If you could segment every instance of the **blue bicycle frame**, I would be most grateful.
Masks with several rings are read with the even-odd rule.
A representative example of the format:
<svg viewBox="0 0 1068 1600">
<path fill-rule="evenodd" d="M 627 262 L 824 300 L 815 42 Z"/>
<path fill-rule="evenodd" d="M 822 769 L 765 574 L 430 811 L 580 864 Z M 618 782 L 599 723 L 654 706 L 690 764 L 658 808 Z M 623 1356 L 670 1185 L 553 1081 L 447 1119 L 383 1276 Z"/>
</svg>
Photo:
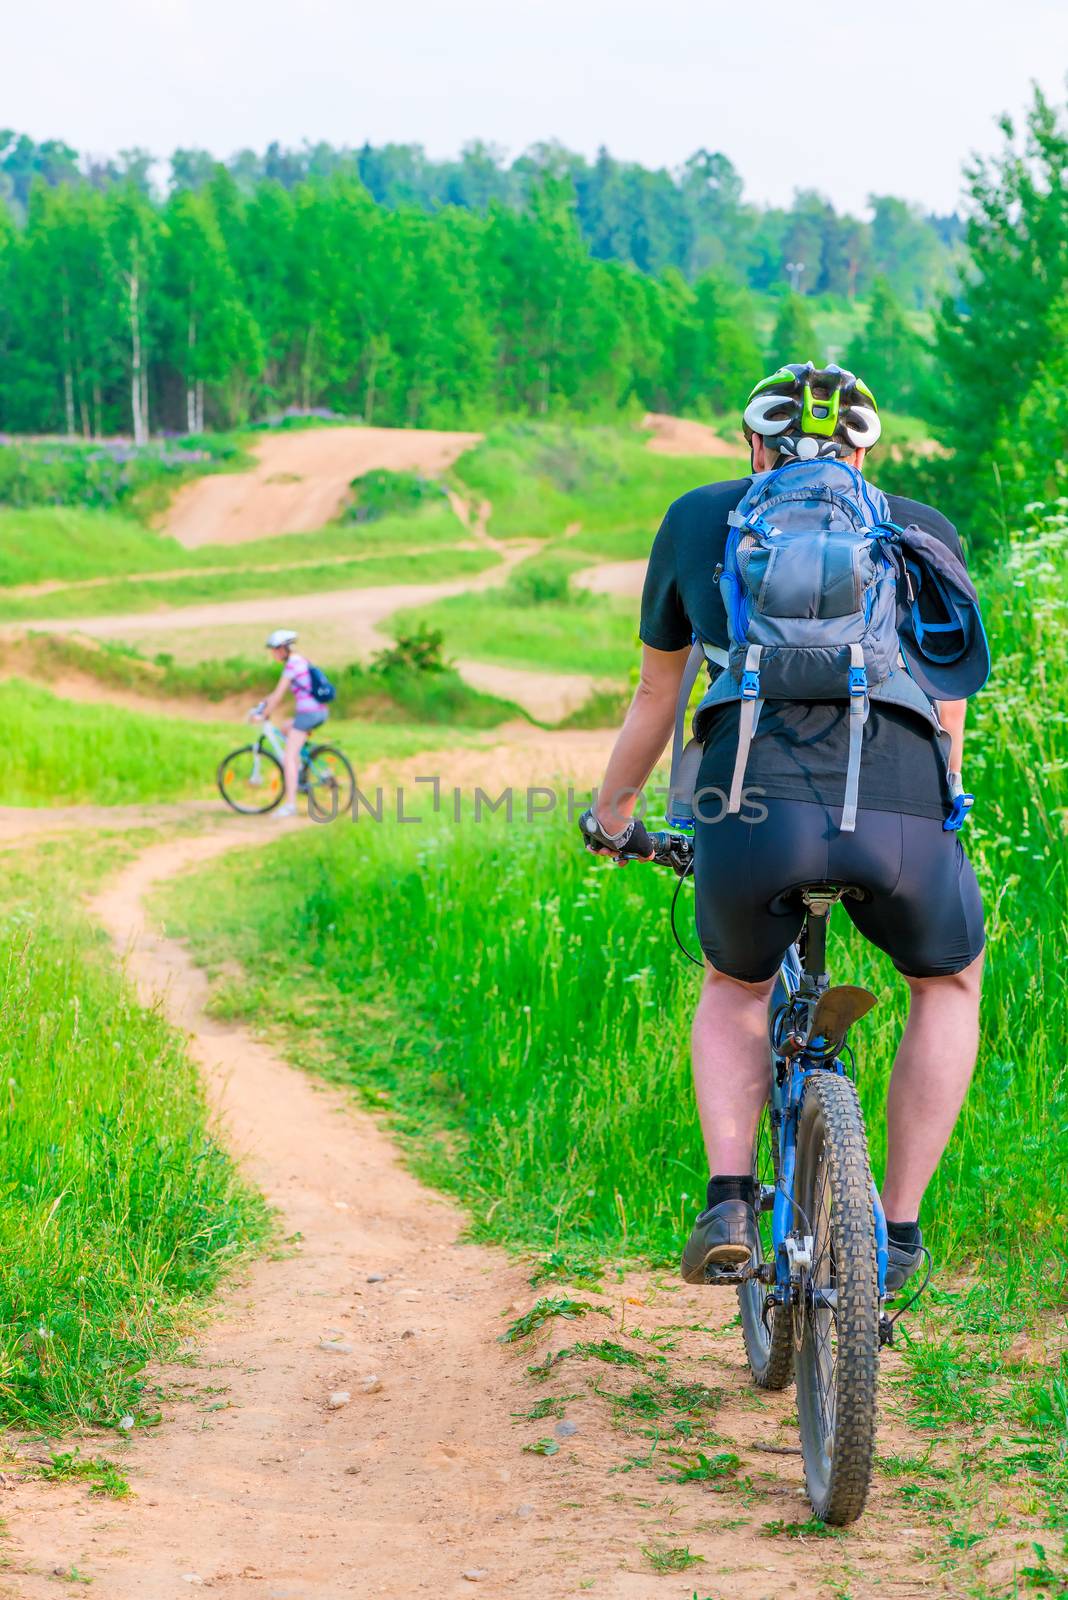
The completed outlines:
<svg viewBox="0 0 1068 1600">
<path fill-rule="evenodd" d="M 806 1081 L 813 1072 L 831 1071 L 845 1076 L 846 1066 L 838 1053 L 828 1056 L 828 1041 L 821 1035 L 813 1035 L 801 1048 L 779 1049 L 789 1038 L 796 1042 L 798 1035 L 791 1023 L 802 1023 L 827 982 L 825 972 L 803 971 L 798 946 L 792 946 L 781 968 L 771 1002 L 772 1033 L 772 1078 L 770 1102 L 771 1137 L 778 1147 L 778 1176 L 772 1210 L 772 1230 L 775 1253 L 775 1281 L 769 1297 L 778 1304 L 789 1306 L 799 1282 L 800 1268 L 811 1263 L 811 1239 L 806 1237 L 811 1224 L 802 1216 L 803 1233 L 797 1227 L 798 1210 L 794 1193 L 798 1123 Z M 881 1200 L 872 1183 L 880 1302 L 885 1298 L 888 1256 L 886 1222 Z M 827 910 L 820 914 L 821 942 L 825 937 Z M 817 913 L 809 911 L 809 929 Z M 822 952 L 819 961 L 808 965 L 822 966 Z"/>
</svg>

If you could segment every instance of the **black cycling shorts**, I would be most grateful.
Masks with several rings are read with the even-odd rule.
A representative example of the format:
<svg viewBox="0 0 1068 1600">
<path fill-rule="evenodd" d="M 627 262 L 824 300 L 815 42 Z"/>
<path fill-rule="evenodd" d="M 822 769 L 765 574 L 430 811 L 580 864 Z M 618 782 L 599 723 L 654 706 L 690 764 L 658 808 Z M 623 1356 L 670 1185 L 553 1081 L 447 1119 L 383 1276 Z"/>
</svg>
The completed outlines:
<svg viewBox="0 0 1068 1600">
<path fill-rule="evenodd" d="M 804 912 L 797 888 L 812 881 L 851 884 L 867 891 L 868 899 L 841 902 L 863 936 L 887 954 L 901 973 L 918 978 L 959 973 L 980 955 L 984 945 L 983 906 L 975 875 L 955 832 L 945 832 L 937 819 L 877 810 L 859 810 L 855 832 L 842 834 L 837 824 L 840 812 L 809 801 L 763 798 L 766 819 L 754 822 L 754 803 L 717 822 L 698 820 L 695 833 L 695 878 L 697 930 L 706 958 L 720 973 L 752 983 L 771 978 L 802 927 Z"/>
</svg>

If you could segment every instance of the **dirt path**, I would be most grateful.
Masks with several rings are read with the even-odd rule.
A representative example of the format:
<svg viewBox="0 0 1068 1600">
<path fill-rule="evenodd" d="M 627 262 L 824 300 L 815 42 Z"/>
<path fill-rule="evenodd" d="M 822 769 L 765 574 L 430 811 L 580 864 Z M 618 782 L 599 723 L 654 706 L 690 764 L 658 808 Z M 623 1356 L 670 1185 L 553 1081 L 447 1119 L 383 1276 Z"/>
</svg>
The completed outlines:
<svg viewBox="0 0 1068 1600">
<path fill-rule="evenodd" d="M 739 434 L 739 441 L 736 445 L 723 440 L 712 427 L 690 419 L 679 418 L 667 414 L 649 413 L 642 418 L 641 427 L 652 434 L 646 446 L 652 453 L 685 456 L 745 457 L 747 449 Z"/>
<path fill-rule="evenodd" d="M 127 962 L 142 1003 L 159 1005 L 187 1033 L 225 1137 L 277 1212 L 288 1248 L 255 1261 L 219 1298 L 214 1315 L 177 1364 L 156 1374 L 166 1396 L 161 1429 L 134 1437 L 120 1455 L 135 1495 L 121 1504 L 88 1500 L 80 1488 L 22 1482 L 5 1497 L 11 1544 L 0 1593 L 18 1600 L 42 1600 L 57 1593 L 56 1574 L 78 1570 L 108 1600 L 175 1600 L 202 1586 L 229 1600 L 338 1600 L 342 1597 L 457 1597 L 474 1592 L 523 1600 L 559 1600 L 586 1590 L 622 1600 L 713 1594 L 720 1600 L 745 1600 L 786 1587 L 799 1600 L 847 1592 L 856 1600 L 887 1592 L 880 1576 L 893 1558 L 898 1597 L 927 1593 L 927 1578 L 902 1573 L 900 1519 L 882 1495 L 849 1546 L 763 1537 L 764 1524 L 804 1521 L 789 1395 L 762 1398 L 746 1385 L 736 1332 L 716 1337 L 734 1318 L 734 1298 L 685 1288 L 669 1275 L 637 1274 L 586 1297 L 604 1309 L 593 1328 L 564 1323 L 535 1351 L 498 1342 L 506 1321 L 555 1288 L 530 1289 L 527 1266 L 462 1241 L 463 1216 L 406 1172 L 380 1125 L 337 1092 L 290 1068 L 263 1041 L 206 1015 L 207 982 L 183 948 L 146 925 L 144 901 L 156 884 L 234 847 L 275 835 L 240 818 L 211 832 L 152 845 L 98 897 L 92 909 Z M 696 1483 L 670 1488 L 670 1453 L 656 1466 L 646 1433 L 620 1432 L 610 1395 L 627 1396 L 651 1371 L 656 1384 L 700 1383 L 725 1446 L 741 1454 L 745 1484 Z M 527 1365 L 580 1337 L 617 1341 L 645 1371 L 565 1361 L 558 1375 L 539 1382 L 525 1376 Z M 647 1552 L 683 1548 L 702 1558 L 698 1572 L 657 1579 Z M 570 1395 L 547 1420 L 522 1420 L 540 1396 Z M 546 1436 L 557 1446 L 548 1456 L 523 1452 L 523 1446 Z M 85 1447 L 116 1452 L 110 1436 Z"/>
<path fill-rule="evenodd" d="M 101 576 L 71 581 L 54 579 L 32 584 L 0 587 L 0 605 L 6 598 L 19 599 L 42 597 L 59 592 L 91 590 L 116 584 L 163 583 L 190 578 L 226 576 L 227 572 L 239 577 L 249 574 L 290 574 L 313 568 L 327 568 L 380 559 L 389 552 L 377 548 L 365 552 L 355 549 L 348 552 L 273 563 L 259 563 L 230 567 L 218 565 L 160 569 L 139 573 Z M 471 527 L 472 539 L 447 546 L 451 550 L 469 550 L 489 547 L 500 550 L 499 542 L 491 540 L 477 521 Z M 406 547 L 404 555 L 434 557 L 443 548 L 440 544 Z M 468 527 L 467 519 L 461 516 L 462 525 Z M 466 503 L 456 497 L 459 506 Z"/>
<path fill-rule="evenodd" d="M 509 572 L 536 547 L 526 542 L 511 542 L 506 546 L 493 545 L 501 559 L 481 574 L 433 584 L 392 585 L 207 603 L 157 611 L 34 621 L 33 631 L 80 635 L 96 640 L 118 639 L 153 652 L 164 646 L 179 662 L 262 652 L 264 629 L 283 621 L 301 630 L 313 630 L 316 656 L 329 662 L 366 658 L 392 641 L 381 625 L 397 610 L 428 605 L 448 596 L 494 588 L 506 581 Z M 509 668 L 462 658 L 457 663 L 462 675 L 474 686 L 514 701 L 542 721 L 558 721 L 584 702 L 596 683 L 586 675 Z M 96 699 L 132 706 L 135 697 L 100 686 Z M 92 698 L 92 689 L 76 674 L 69 674 L 73 698 Z M 489 542 L 481 510 L 473 519 L 471 532 L 481 541 Z M 14 640 L 23 626 L 7 625 L 0 633 Z"/>
<path fill-rule="evenodd" d="M 640 559 L 601 563 L 578 571 L 574 574 L 573 583 L 594 593 L 635 598 L 641 598 L 647 566 L 647 559 Z"/>
<path fill-rule="evenodd" d="M 351 480 L 375 468 L 438 475 L 483 437 L 477 433 L 360 427 L 327 427 L 268 434 L 253 450 L 257 465 L 249 471 L 206 475 L 185 486 L 172 501 L 164 523 L 165 531 L 188 548 L 210 543 L 237 543 L 282 533 L 312 531 L 332 521 L 344 504 Z"/>
</svg>

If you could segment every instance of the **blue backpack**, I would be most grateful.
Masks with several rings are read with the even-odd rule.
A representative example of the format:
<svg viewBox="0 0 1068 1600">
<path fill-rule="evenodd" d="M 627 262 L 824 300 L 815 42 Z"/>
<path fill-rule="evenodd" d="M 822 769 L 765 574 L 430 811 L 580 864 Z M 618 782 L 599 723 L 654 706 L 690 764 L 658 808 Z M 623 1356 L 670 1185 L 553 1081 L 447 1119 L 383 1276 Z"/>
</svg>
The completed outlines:
<svg viewBox="0 0 1068 1600">
<path fill-rule="evenodd" d="M 847 702 L 851 713 L 840 831 L 855 830 L 863 734 L 871 700 L 878 699 L 915 712 L 938 734 L 942 731 L 931 699 L 911 677 L 905 665 L 898 626 L 898 598 L 902 533 L 891 521 L 887 500 L 855 468 L 835 459 L 790 462 L 756 476 L 728 520 L 730 528 L 723 563 L 714 573 L 727 615 L 729 649 L 725 652 L 696 639 L 685 675 L 673 754 L 670 809 L 672 823 L 693 821 L 693 789 L 702 747 L 683 749 L 682 722 L 697 672 L 705 659 L 722 669 L 698 709 L 740 701 L 739 737 L 727 812 L 740 811 L 747 759 L 765 700 Z"/>
<path fill-rule="evenodd" d="M 309 692 L 316 702 L 322 704 L 328 704 L 336 699 L 336 688 L 326 675 L 320 668 L 308 663 Z"/>
</svg>

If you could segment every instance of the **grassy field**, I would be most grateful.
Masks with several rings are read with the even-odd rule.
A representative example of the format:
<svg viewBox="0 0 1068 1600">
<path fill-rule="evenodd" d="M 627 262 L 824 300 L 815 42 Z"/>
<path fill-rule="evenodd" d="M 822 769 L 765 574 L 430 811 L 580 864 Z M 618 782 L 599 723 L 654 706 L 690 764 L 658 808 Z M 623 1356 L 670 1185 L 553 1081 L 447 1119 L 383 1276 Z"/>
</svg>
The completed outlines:
<svg viewBox="0 0 1068 1600">
<path fill-rule="evenodd" d="M 650 538 L 670 501 L 696 484 L 739 476 L 745 468 L 745 455 L 740 445 L 737 458 L 677 457 L 651 454 L 638 431 L 617 427 L 573 426 L 536 422 L 515 422 L 490 431 L 482 444 L 461 456 L 450 474 L 462 491 L 476 501 L 486 498 L 491 502 L 490 531 L 500 537 L 547 537 L 562 534 L 570 524 L 581 522 L 584 533 L 623 533 L 642 526 Z"/>
<path fill-rule="evenodd" d="M 442 546 L 420 555 L 401 550 L 328 563 L 301 564 L 291 570 L 236 568 L 207 573 L 151 578 L 119 579 L 90 587 L 70 587 L 39 596 L 9 598 L 3 602 L 4 619 L 12 622 L 128 613 L 289 593 L 307 594 L 329 590 L 398 584 L 438 582 L 475 575 L 494 565 L 498 558 L 489 550 L 458 549 Z"/>
<path fill-rule="evenodd" d="M 5 1201 L 0 1211 L 0 1416 L 4 1423 L 58 1430 L 75 1425 L 151 1426 L 159 1404 L 140 1373 L 143 1366 L 189 1327 L 195 1303 L 211 1292 L 223 1270 L 267 1232 L 263 1204 L 241 1181 L 209 1129 L 201 1088 L 179 1036 L 153 1011 L 140 1009 L 78 906 L 78 896 L 142 842 L 135 836 L 95 843 L 89 854 L 81 840 L 0 854 L 0 923 L 6 955 L 0 974 L 0 1059 L 5 1105 L 0 1131 Z"/>
<path fill-rule="evenodd" d="M 335 524 L 311 533 L 281 535 L 233 545 L 203 545 L 192 551 L 127 514 L 113 511 L 51 506 L 0 509 L 0 587 L 45 583 L 75 584 L 98 578 L 116 578 L 206 569 L 225 571 L 257 567 L 399 553 L 413 546 L 446 546 L 464 540 L 465 529 L 444 503 L 387 516 L 371 523 Z"/>
<path fill-rule="evenodd" d="M 0 804 L 39 806 L 76 803 L 107 805 L 216 798 L 215 771 L 223 755 L 251 737 L 247 724 L 201 723 L 121 709 L 105 704 L 84 704 L 61 699 L 43 687 L 16 679 L 0 683 L 0 720 L 9 741 L 0 786 Z M 446 739 L 441 725 L 415 723 L 392 725 L 339 720 L 330 723 L 330 737 L 341 746 L 358 771 L 368 761 L 405 756 L 441 746 Z M 449 727 L 447 740 L 451 748 L 477 736 L 469 727 Z"/>
</svg>

